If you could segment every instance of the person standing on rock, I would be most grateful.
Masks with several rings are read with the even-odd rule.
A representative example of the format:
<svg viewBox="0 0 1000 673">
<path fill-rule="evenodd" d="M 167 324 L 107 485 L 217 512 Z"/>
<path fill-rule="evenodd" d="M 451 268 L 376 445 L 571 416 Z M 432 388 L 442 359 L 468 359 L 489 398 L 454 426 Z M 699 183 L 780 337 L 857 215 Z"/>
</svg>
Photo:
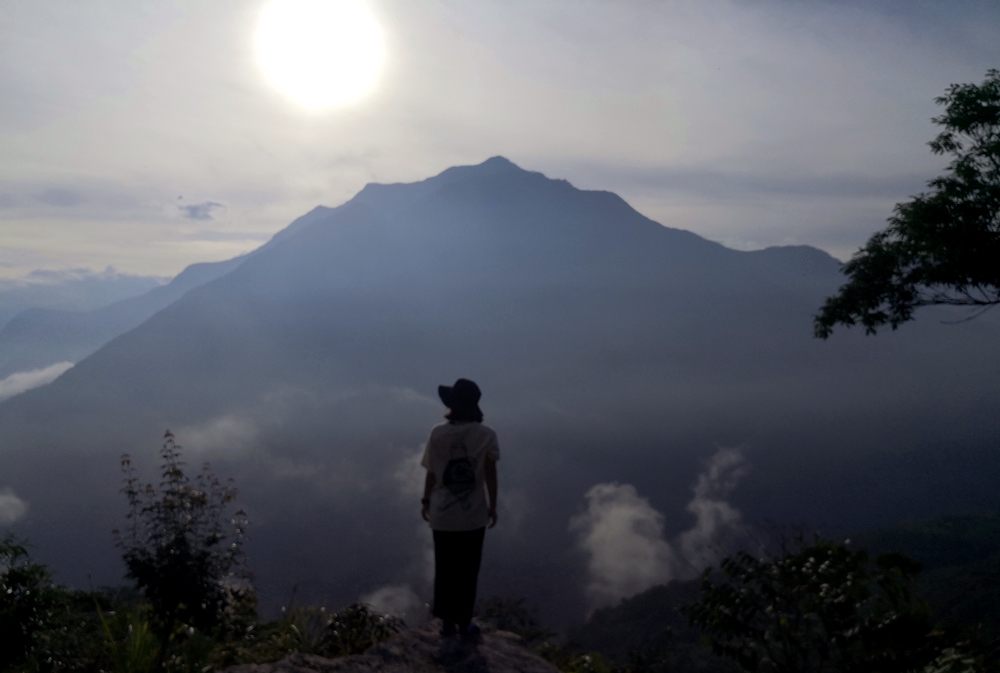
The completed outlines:
<svg viewBox="0 0 1000 673">
<path fill-rule="evenodd" d="M 445 416 L 449 421 L 432 428 L 421 463 L 427 471 L 422 502 L 422 515 L 433 531 L 435 558 L 435 573 L 433 615 L 443 620 L 442 637 L 458 633 L 465 637 L 475 636 L 480 630 L 471 620 L 475 601 L 485 528 L 495 526 L 497 519 L 497 464 L 499 449 L 495 431 L 482 423 L 483 415 L 478 405 L 481 393 L 477 385 L 468 379 L 458 379 L 453 386 L 439 386 L 438 395 L 449 411 Z"/>
</svg>

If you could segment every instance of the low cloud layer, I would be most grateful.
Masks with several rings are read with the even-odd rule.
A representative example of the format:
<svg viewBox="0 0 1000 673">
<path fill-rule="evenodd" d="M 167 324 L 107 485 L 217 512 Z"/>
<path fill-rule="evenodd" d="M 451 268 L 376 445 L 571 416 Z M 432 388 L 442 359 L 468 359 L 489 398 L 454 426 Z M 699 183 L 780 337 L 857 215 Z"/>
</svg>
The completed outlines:
<svg viewBox="0 0 1000 673">
<path fill-rule="evenodd" d="M 15 494 L 13 490 L 9 488 L 0 489 L 0 524 L 7 525 L 15 522 L 23 516 L 28 511 L 28 505 Z"/>
<path fill-rule="evenodd" d="M 44 368 L 11 374 L 0 381 L 0 401 L 10 398 L 31 389 L 50 383 L 75 365 L 71 362 L 59 362 Z"/>
<path fill-rule="evenodd" d="M 570 521 L 570 530 L 576 534 L 579 548 L 588 554 L 588 599 L 591 610 L 615 604 L 622 599 L 674 579 L 689 579 L 705 568 L 717 562 L 740 538 L 744 531 L 740 511 L 729 504 L 725 499 L 746 473 L 745 460 L 738 449 L 721 448 L 716 452 L 694 486 L 694 496 L 685 508 L 695 516 L 695 524 L 671 541 L 664 536 L 663 525 L 664 518 L 631 484 L 607 483 L 597 484 L 586 493 L 587 510 Z"/>
</svg>

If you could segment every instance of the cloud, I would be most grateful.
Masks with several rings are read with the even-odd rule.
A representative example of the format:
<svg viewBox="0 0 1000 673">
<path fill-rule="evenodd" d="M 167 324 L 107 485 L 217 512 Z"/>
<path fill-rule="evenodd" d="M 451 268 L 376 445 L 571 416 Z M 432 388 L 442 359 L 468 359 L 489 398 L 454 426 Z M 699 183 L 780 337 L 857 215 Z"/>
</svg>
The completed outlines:
<svg viewBox="0 0 1000 673">
<path fill-rule="evenodd" d="M 13 490 L 8 487 L 0 490 L 0 524 L 9 524 L 13 523 L 22 517 L 28 511 L 28 505 L 15 494 Z"/>
<path fill-rule="evenodd" d="M 679 558 L 688 564 L 691 575 L 721 560 L 728 542 L 732 542 L 744 532 L 740 511 L 728 503 L 725 498 L 731 493 L 748 471 L 743 454 L 738 449 L 720 448 L 710 461 L 707 470 L 700 475 L 694 490 L 694 496 L 685 509 L 695 515 L 696 521 L 693 527 L 679 536 L 676 542 Z"/>
<path fill-rule="evenodd" d="M 719 448 L 694 486 L 694 496 L 685 508 L 697 518 L 694 525 L 671 542 L 664 537 L 663 516 L 629 484 L 609 483 L 597 484 L 585 494 L 588 504 L 587 510 L 571 519 L 570 530 L 576 534 L 579 548 L 587 553 L 589 581 L 586 590 L 591 610 L 615 604 L 621 599 L 674 579 L 689 579 L 701 570 L 717 562 L 732 544 L 738 543 L 744 530 L 740 512 L 724 500 L 746 473 L 745 461 L 739 449 Z"/>
<path fill-rule="evenodd" d="M 30 389 L 45 385 L 53 381 L 75 364 L 69 361 L 56 363 L 44 368 L 16 373 L 10 375 L 0 381 L 0 401 L 13 397 Z"/>
<path fill-rule="evenodd" d="M 214 213 L 218 211 L 226 211 L 226 205 L 213 201 L 206 201 L 198 203 L 177 206 L 185 219 L 197 220 L 201 221 L 214 219 Z"/>
<path fill-rule="evenodd" d="M 426 472 L 425 468 L 421 464 L 424 448 L 423 447 L 412 453 L 408 453 L 396 466 L 392 473 L 392 478 L 396 483 L 401 495 L 407 498 L 422 497 Z"/>
<path fill-rule="evenodd" d="M 586 592 L 592 608 L 613 604 L 623 597 L 635 594 L 655 585 L 669 581 L 672 577 L 673 551 L 663 537 L 663 516 L 650 505 L 647 499 L 638 495 L 633 485 L 604 482 L 593 487 L 584 495 L 588 501 L 587 511 L 571 520 L 570 530 L 577 533 L 579 546 L 589 554 L 588 570 L 591 578 Z"/>
<path fill-rule="evenodd" d="M 258 432 L 257 424 L 251 419 L 237 414 L 228 414 L 210 420 L 200 425 L 180 428 L 176 434 L 179 443 L 195 451 L 218 451 L 237 452 L 245 448 L 256 439 Z"/>
<path fill-rule="evenodd" d="M 423 494 L 426 470 L 420 465 L 424 450 L 423 446 L 405 455 L 392 470 L 391 477 L 397 488 L 399 497 L 408 504 L 416 502 Z M 418 550 L 414 556 L 415 560 L 408 570 L 409 575 L 418 585 L 428 588 L 433 585 L 435 570 L 434 548 L 427 524 L 418 514 L 414 520 Z M 418 511 L 413 506 L 413 512 Z"/>
<path fill-rule="evenodd" d="M 375 612 L 401 617 L 411 626 L 427 621 L 428 617 L 428 605 L 407 585 L 388 585 L 360 597 L 360 602 L 370 605 Z"/>
</svg>

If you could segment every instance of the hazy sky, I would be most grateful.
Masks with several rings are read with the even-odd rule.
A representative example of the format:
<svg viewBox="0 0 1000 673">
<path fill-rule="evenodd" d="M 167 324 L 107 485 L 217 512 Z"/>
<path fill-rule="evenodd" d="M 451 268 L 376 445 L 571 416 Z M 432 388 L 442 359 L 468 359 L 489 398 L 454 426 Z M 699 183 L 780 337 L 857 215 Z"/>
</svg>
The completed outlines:
<svg viewBox="0 0 1000 673">
<path fill-rule="evenodd" d="M 743 249 L 788 243 L 811 243 L 843 259 L 883 223 L 893 204 L 916 192 L 943 165 L 923 144 L 933 136 L 934 99 L 951 82 L 980 81 L 989 67 L 1000 67 L 1000 4 L 984 2 L 713 0 L 630 2 L 511 0 L 369 0 L 384 37 L 385 60 L 372 93 L 351 105 L 319 111 L 306 110 L 280 94 L 265 80 L 254 54 L 254 32 L 264 1 L 212 0 L 182 2 L 2 0 L 0 9 L 0 277 L 16 277 L 38 268 L 115 268 L 132 273 L 172 275 L 191 262 L 227 258 L 253 248 L 316 204 L 338 205 L 368 183 L 421 180 L 451 165 L 477 163 L 495 154 L 584 188 L 612 189 L 651 218 Z"/>
</svg>

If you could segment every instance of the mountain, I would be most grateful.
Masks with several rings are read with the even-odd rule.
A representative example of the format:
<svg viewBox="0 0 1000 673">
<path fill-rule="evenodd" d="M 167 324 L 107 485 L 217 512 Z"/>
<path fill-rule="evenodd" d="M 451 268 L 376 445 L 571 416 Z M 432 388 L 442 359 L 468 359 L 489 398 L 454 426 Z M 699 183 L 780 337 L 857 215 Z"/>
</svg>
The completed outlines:
<svg viewBox="0 0 1000 673">
<path fill-rule="evenodd" d="M 946 625 L 979 626 L 987 636 L 997 637 L 1000 633 L 1000 513 L 993 510 L 971 514 L 953 515 L 926 521 L 907 521 L 852 537 L 853 543 L 874 555 L 891 551 L 900 552 L 922 564 L 914 589 L 915 596 L 928 602 L 936 618 Z"/>
<path fill-rule="evenodd" d="M 87 311 L 64 310 L 41 307 L 28 308 L 15 315 L 0 331 L 0 379 L 15 372 L 41 368 L 61 361 L 76 362 L 91 354 L 113 338 L 137 326 L 191 289 L 231 271 L 242 261 L 242 257 L 222 262 L 195 264 L 190 266 L 166 285 L 154 288 L 138 296 L 123 299 L 101 308 Z"/>
<path fill-rule="evenodd" d="M 120 273 L 110 267 L 101 273 L 81 270 L 63 271 L 36 270 L 19 279 L 13 280 L 0 280 L 0 329 L 16 315 L 25 309 L 39 307 L 55 309 L 82 311 L 93 310 L 127 298 L 141 294 L 157 287 L 163 283 L 160 278 L 148 276 L 138 276 Z"/>
<path fill-rule="evenodd" d="M 228 273 L 244 262 L 246 255 L 219 262 L 191 264 L 165 286 L 158 286 L 103 306 L 86 310 L 36 306 L 24 307 L 0 326 L 0 379 L 16 372 L 42 368 L 57 362 L 76 362 L 91 354 L 114 338 L 132 329 L 194 288 Z M 324 217 L 333 209 L 319 207 L 299 218 L 251 255 L 267 250 L 270 245 L 318 218 Z"/>
<path fill-rule="evenodd" d="M 625 667 L 638 655 L 667 663 L 665 669 L 680 673 L 701 672 L 733 673 L 741 670 L 728 660 L 714 654 L 710 645 L 702 641 L 702 632 L 691 625 L 680 609 L 697 601 L 701 592 L 701 579 L 683 581 L 673 581 L 665 585 L 658 585 L 624 600 L 620 604 L 598 610 L 584 623 L 569 628 L 567 634 L 567 647 L 577 653 L 597 652 L 617 666 Z"/>
<path fill-rule="evenodd" d="M 151 476 L 163 429 L 174 430 L 191 466 L 209 459 L 220 474 L 235 477 L 254 527 L 250 552 L 265 605 L 277 606 L 297 584 L 301 595 L 336 607 L 387 584 L 426 593 L 428 533 L 419 517 L 419 451 L 430 427 L 442 418 L 435 387 L 464 375 L 481 384 L 486 422 L 498 429 L 501 445 L 501 523 L 488 539 L 482 594 L 527 595 L 554 625 L 582 616 L 588 568 L 568 521 L 584 507 L 583 494 L 598 482 L 630 483 L 662 514 L 668 532 L 689 526 L 691 489 L 700 467 L 717 446 L 740 446 L 752 469 L 732 498 L 748 519 L 810 523 L 848 531 L 985 506 L 998 501 L 995 402 L 1000 388 L 997 316 L 946 326 L 956 313 L 927 310 L 916 323 L 874 339 L 846 331 L 825 342 L 811 338 L 811 316 L 843 280 L 837 260 L 805 245 L 742 253 L 647 219 L 613 193 L 580 190 L 497 157 L 409 185 L 370 185 L 340 207 L 315 209 L 229 271 L 190 290 L 134 328 L 117 336 L 51 384 L 0 403 L 0 481 L 30 505 L 17 526 L 67 581 L 117 582 L 120 570 L 108 531 L 121 525 L 124 506 L 116 458 L 126 451 Z"/>
</svg>

